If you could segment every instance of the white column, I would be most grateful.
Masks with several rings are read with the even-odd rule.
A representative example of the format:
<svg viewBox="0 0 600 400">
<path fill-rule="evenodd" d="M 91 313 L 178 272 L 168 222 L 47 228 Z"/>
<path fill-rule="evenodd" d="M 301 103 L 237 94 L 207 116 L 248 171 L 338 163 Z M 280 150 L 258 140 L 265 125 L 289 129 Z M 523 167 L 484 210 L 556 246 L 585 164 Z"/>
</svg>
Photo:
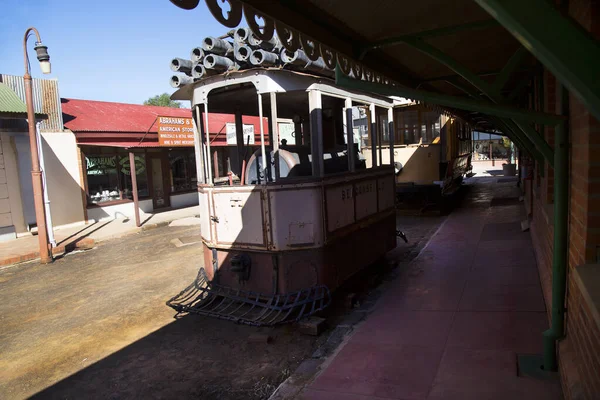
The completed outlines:
<svg viewBox="0 0 600 400">
<path fill-rule="evenodd" d="M 376 111 L 375 104 L 371 103 L 369 107 L 370 118 L 371 136 L 371 148 L 372 164 L 372 168 L 378 166 L 377 155 L 377 132 L 376 115 Z"/>
<path fill-rule="evenodd" d="M 355 161 L 356 155 L 354 149 L 353 119 L 352 116 L 352 101 L 350 98 L 346 98 L 345 103 L 345 109 L 343 114 L 344 124 L 346 128 L 347 153 L 348 159 L 348 169 L 350 172 L 354 172 L 356 163 Z"/>
<path fill-rule="evenodd" d="M 275 172 L 275 181 L 279 181 L 280 176 L 279 159 L 279 137 L 277 117 L 277 101 L 275 92 L 270 92 L 271 116 L 271 126 L 272 136 L 273 144 L 272 142 L 274 156 Z"/>
<path fill-rule="evenodd" d="M 264 135 L 263 116 L 263 112 L 262 97 L 261 93 L 258 93 L 258 98 L 259 120 L 259 124 L 261 143 L 261 153 L 263 177 L 262 184 L 266 186 L 267 178 L 267 166 L 268 166 L 266 157 L 265 140 Z"/>
<path fill-rule="evenodd" d="M 313 177 L 324 177 L 323 151 L 323 138 L 322 115 L 322 96 L 320 91 L 316 90 L 309 90 L 309 97 L 310 124 L 311 146 L 312 170 Z"/>
<path fill-rule="evenodd" d="M 394 111 L 393 107 L 389 107 L 391 108 L 388 108 L 388 123 L 389 137 L 390 154 L 389 156 L 390 160 L 390 164 L 393 168 L 394 166 L 394 151 L 395 137 L 394 116 Z"/>
<path fill-rule="evenodd" d="M 204 161 L 202 147 L 202 136 L 195 121 L 197 121 L 202 124 L 201 112 L 199 106 L 195 106 L 196 119 L 193 118 L 194 136 L 194 146 L 196 163 L 196 167 L 197 179 L 199 183 L 205 183 L 204 166 Z"/>
<path fill-rule="evenodd" d="M 205 127 L 206 149 L 205 159 L 207 167 L 208 179 L 208 184 L 213 184 L 212 173 L 211 157 L 210 142 L 209 119 L 208 106 L 207 102 L 204 103 L 205 119 Z"/>
</svg>

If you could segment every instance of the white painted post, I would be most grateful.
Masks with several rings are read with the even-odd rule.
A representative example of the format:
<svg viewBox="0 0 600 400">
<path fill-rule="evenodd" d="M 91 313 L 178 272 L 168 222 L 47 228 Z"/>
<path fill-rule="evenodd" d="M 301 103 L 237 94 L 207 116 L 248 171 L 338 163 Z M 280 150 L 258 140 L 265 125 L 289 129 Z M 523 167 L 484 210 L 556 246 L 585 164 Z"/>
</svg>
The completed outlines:
<svg viewBox="0 0 600 400">
<path fill-rule="evenodd" d="M 196 123 L 196 120 L 201 124 L 202 124 L 201 112 L 199 106 L 196 106 L 195 109 L 196 117 L 193 121 L 194 133 L 194 145 L 196 164 L 197 181 L 202 184 L 205 183 L 204 168 L 204 162 L 202 145 L 202 136 L 200 132 Z"/>
<path fill-rule="evenodd" d="M 272 142 L 274 156 L 275 170 L 275 181 L 279 181 L 280 177 L 279 158 L 279 137 L 277 117 L 277 101 L 275 92 L 270 92 L 271 116 L 271 126 L 272 136 L 273 144 Z"/>
<path fill-rule="evenodd" d="M 356 155 L 354 149 L 353 119 L 352 110 L 352 102 L 351 98 L 346 98 L 345 103 L 345 111 L 343 115 L 344 123 L 346 127 L 347 154 L 348 158 L 348 169 L 351 173 L 355 171 L 355 159 Z"/>
<path fill-rule="evenodd" d="M 323 151 L 323 137 L 322 114 L 322 96 L 320 90 L 309 90 L 309 97 L 310 124 L 311 146 L 312 172 L 313 177 L 324 177 Z"/>
<path fill-rule="evenodd" d="M 262 97 L 261 93 L 258 93 L 258 98 L 259 120 L 261 144 L 261 153 L 263 176 L 262 184 L 266 186 L 267 178 L 267 162 L 266 157 L 265 142 L 263 122 L 263 112 Z"/>
<path fill-rule="evenodd" d="M 376 115 L 376 111 L 375 104 L 371 103 L 369 107 L 370 120 L 371 132 L 371 148 L 372 164 L 372 168 L 378 167 L 377 154 L 377 132 Z"/>
<path fill-rule="evenodd" d="M 211 159 L 210 154 L 211 156 L 210 143 L 209 118 L 208 107 L 207 100 L 204 104 L 205 118 L 205 128 L 204 133 L 205 131 L 206 145 L 206 153 L 205 159 L 207 164 L 208 180 L 207 184 L 213 184 L 212 171 Z"/>
<path fill-rule="evenodd" d="M 389 156 L 390 160 L 390 164 L 393 168 L 394 166 L 394 151 L 395 137 L 394 116 L 394 112 L 393 107 L 389 107 L 391 108 L 388 108 L 388 121 L 389 137 L 390 154 Z"/>
</svg>

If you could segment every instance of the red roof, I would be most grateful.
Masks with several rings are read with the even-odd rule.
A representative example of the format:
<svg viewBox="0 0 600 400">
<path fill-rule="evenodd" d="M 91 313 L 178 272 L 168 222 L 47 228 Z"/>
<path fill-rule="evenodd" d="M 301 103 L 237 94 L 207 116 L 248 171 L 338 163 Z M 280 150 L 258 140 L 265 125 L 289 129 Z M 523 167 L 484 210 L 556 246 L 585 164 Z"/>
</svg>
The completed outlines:
<svg viewBox="0 0 600 400">
<path fill-rule="evenodd" d="M 158 125 L 155 121 L 157 116 L 176 117 L 192 117 L 191 109 L 184 109 L 98 101 L 61 98 L 64 126 L 75 133 L 79 144 L 119 147 L 151 147 L 158 146 Z M 226 123 L 235 123 L 235 114 L 209 113 L 209 129 L 212 146 L 226 146 Z M 255 143 L 260 143 L 260 117 L 243 115 L 242 120 L 243 124 L 254 125 Z M 265 144 L 268 144 L 269 125 L 267 117 L 263 117 L 263 127 L 265 138 Z M 205 120 L 202 112 L 202 120 L 204 125 Z"/>
<path fill-rule="evenodd" d="M 74 132 L 147 132 L 150 128 L 150 132 L 157 132 L 157 124 L 154 123 L 157 116 L 180 117 L 192 117 L 191 110 L 187 109 L 141 105 L 99 101 L 61 98 L 64 126 Z"/>
</svg>

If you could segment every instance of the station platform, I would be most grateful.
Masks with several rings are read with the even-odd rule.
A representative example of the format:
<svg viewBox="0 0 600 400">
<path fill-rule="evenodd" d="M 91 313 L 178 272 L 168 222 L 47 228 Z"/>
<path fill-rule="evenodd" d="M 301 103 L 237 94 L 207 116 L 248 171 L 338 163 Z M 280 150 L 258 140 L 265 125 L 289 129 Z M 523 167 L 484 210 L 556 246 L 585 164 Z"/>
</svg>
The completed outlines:
<svg viewBox="0 0 600 400">
<path fill-rule="evenodd" d="M 481 179 L 471 178 L 467 194 L 461 207 L 453 211 L 417 257 L 407 265 L 401 265 L 402 271 L 376 303 L 373 311 L 338 351 L 296 398 L 354 400 L 379 399 L 560 399 L 562 395 L 559 381 L 542 381 L 519 376 L 517 356 L 523 354 L 542 354 L 542 332 L 549 328 L 530 233 L 521 231 L 520 222 L 526 218 L 523 204 L 517 200 L 520 193 L 515 180 L 508 182 L 480 173 Z"/>
</svg>

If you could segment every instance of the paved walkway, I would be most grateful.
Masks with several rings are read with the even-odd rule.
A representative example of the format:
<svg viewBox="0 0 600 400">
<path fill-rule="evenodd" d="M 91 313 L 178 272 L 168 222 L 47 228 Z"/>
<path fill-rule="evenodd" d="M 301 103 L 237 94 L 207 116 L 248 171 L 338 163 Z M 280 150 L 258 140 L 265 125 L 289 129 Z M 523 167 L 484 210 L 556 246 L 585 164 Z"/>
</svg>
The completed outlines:
<svg viewBox="0 0 600 400">
<path fill-rule="evenodd" d="M 530 234 L 521 232 L 519 222 L 525 218 L 523 207 L 516 199 L 519 194 L 514 183 L 475 184 L 471 189 L 464 206 L 451 214 L 418 257 L 406 267 L 378 302 L 373 312 L 298 398 L 307 399 L 462 399 L 561 399 L 560 385 L 517 376 L 517 354 L 542 353 L 542 333 L 548 325 Z"/>
<path fill-rule="evenodd" d="M 147 214 L 141 219 L 142 227 L 136 227 L 134 218 L 123 218 L 90 223 L 85 225 L 54 230 L 57 247 L 52 251 L 56 255 L 80 248 L 88 248 L 101 241 L 139 232 L 143 230 L 165 225 L 173 221 L 196 216 L 199 211 L 198 206 L 176 209 L 153 214 Z M 32 260 L 39 258 L 39 244 L 37 235 L 29 235 L 13 240 L 0 243 L 0 268 L 20 262 Z"/>
</svg>

